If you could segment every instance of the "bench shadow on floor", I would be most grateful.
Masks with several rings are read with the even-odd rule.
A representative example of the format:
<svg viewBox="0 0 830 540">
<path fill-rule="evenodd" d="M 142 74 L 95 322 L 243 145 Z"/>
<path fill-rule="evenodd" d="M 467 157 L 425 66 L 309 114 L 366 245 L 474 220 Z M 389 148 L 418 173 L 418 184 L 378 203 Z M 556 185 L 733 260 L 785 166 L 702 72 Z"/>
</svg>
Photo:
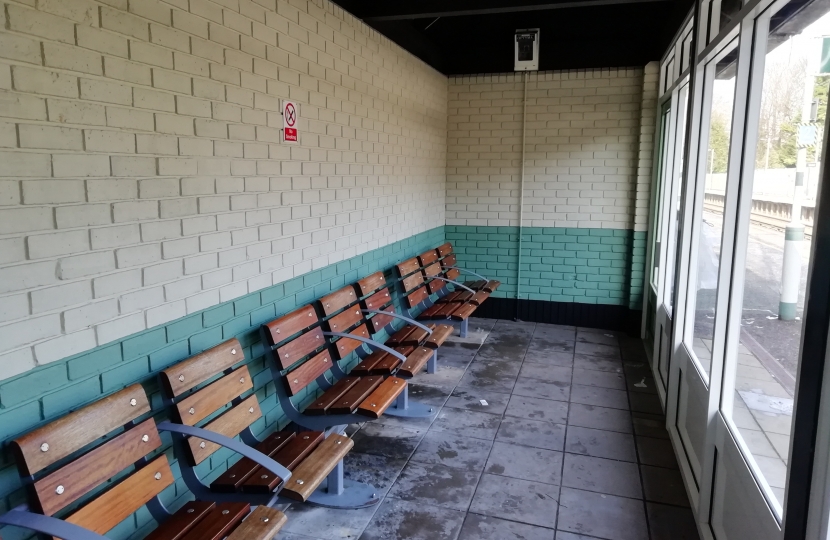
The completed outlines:
<svg viewBox="0 0 830 540">
<path fill-rule="evenodd" d="M 433 406 L 436 414 L 428 419 L 384 418 L 353 427 L 355 448 L 346 458 L 347 477 L 376 485 L 381 504 L 360 510 L 334 510 L 295 504 L 286 511 L 288 521 L 279 540 L 340 539 L 382 540 L 401 539 L 424 540 L 588 540 L 594 538 L 613 540 L 698 540 L 696 530 L 641 341 L 608 331 L 532 323 L 471 319 L 468 339 L 453 338 L 440 348 L 438 374 L 421 374 L 412 379 L 410 397 Z"/>
</svg>

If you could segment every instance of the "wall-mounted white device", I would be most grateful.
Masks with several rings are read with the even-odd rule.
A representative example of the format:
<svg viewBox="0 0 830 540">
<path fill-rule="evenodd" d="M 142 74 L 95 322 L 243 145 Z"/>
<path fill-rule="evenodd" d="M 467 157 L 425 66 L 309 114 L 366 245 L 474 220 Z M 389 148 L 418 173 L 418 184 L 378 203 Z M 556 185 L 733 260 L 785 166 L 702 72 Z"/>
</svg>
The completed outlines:
<svg viewBox="0 0 830 540">
<path fill-rule="evenodd" d="M 537 27 L 536 29 L 524 29 L 516 30 L 514 38 L 515 46 L 515 52 L 514 71 L 537 71 L 539 68 L 539 36 L 540 32 Z"/>
</svg>

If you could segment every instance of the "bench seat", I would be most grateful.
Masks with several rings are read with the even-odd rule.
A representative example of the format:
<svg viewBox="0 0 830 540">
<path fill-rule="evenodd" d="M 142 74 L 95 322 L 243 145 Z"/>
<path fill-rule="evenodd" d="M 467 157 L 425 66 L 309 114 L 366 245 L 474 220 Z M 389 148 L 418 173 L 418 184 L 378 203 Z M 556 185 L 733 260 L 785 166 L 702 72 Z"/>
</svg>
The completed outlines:
<svg viewBox="0 0 830 540">
<path fill-rule="evenodd" d="M 252 512 L 249 504 L 238 502 L 217 503 L 197 501 L 190 501 L 146 537 L 145 540 L 220 540 L 224 538 L 231 540 L 270 540 L 275 537 L 288 518 L 280 511 L 266 506 L 259 506 Z"/>
</svg>

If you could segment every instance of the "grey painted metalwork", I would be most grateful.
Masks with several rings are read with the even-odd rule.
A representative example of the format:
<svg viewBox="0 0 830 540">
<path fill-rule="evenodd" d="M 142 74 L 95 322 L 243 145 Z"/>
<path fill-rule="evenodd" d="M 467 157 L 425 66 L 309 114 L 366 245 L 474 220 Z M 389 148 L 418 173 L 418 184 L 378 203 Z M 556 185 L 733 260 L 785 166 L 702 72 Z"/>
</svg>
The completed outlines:
<svg viewBox="0 0 830 540">
<path fill-rule="evenodd" d="M 0 524 L 9 525 L 26 529 L 47 535 L 68 540 L 107 540 L 107 537 L 98 534 L 87 529 L 60 519 L 29 511 L 28 507 L 24 505 L 12 509 L 4 515 L 0 515 Z"/>
</svg>

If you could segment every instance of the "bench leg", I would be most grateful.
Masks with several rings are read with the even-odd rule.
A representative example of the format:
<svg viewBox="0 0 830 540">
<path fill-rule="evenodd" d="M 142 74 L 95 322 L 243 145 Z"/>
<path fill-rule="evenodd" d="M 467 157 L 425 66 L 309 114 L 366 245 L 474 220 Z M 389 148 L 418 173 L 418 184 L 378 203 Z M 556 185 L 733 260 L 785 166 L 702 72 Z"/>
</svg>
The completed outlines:
<svg viewBox="0 0 830 540">
<path fill-rule="evenodd" d="M 434 414 L 434 408 L 418 402 L 410 402 L 408 398 L 408 385 L 397 399 L 394 406 L 389 407 L 383 414 L 398 417 L 419 418 L 427 418 Z"/>
<path fill-rule="evenodd" d="M 433 353 L 427 364 L 427 373 L 431 374 L 435 374 L 437 370 L 438 352 L 436 348 Z"/>
<path fill-rule="evenodd" d="M 460 337 L 462 338 L 466 338 L 468 333 L 468 325 L 469 319 L 464 319 L 461 324 L 460 331 Z"/>
<path fill-rule="evenodd" d="M 326 485 L 319 487 L 307 500 L 308 504 L 330 508 L 349 509 L 356 509 L 371 506 L 379 503 L 380 499 L 377 495 L 377 489 L 370 484 L 344 479 L 344 463 L 341 459 L 333 470 L 328 474 Z"/>
</svg>

